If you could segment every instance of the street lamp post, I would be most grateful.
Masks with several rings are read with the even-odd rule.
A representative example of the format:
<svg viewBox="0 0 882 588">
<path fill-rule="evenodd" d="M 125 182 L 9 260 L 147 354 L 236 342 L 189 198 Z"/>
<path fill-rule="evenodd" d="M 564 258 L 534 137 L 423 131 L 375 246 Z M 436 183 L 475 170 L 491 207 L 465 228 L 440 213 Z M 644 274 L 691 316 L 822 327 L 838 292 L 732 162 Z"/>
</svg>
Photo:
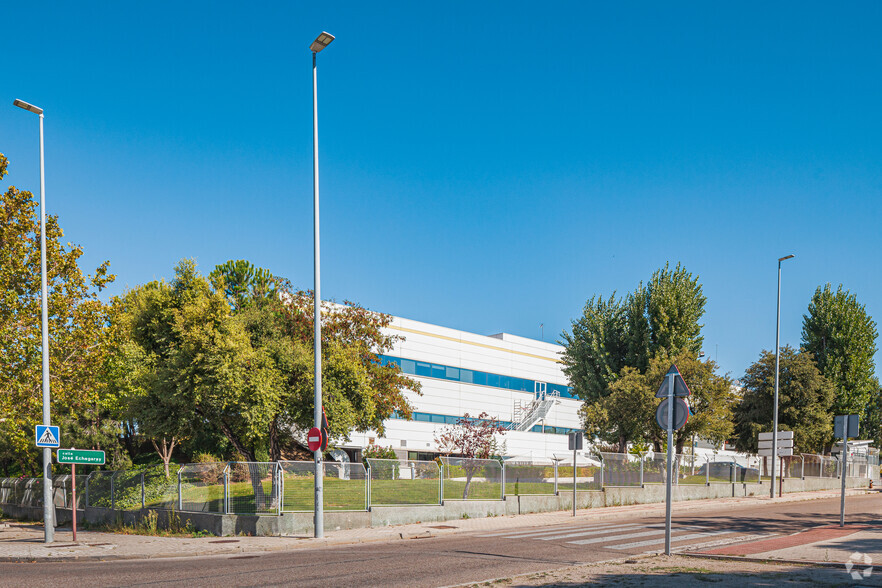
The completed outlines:
<svg viewBox="0 0 882 588">
<path fill-rule="evenodd" d="M 42 416 L 44 425 L 51 425 L 50 408 L 49 351 L 48 318 L 48 303 L 46 245 L 46 223 L 44 167 L 43 109 L 23 101 L 17 99 L 12 103 L 18 107 L 39 115 L 40 159 L 40 200 L 41 244 L 41 295 L 42 357 Z M 54 525 L 52 493 L 51 458 L 51 448 L 43 448 L 43 505 L 44 515 L 45 543 L 50 543 L 54 541 Z"/>
<path fill-rule="evenodd" d="M 314 178 L 314 376 L 315 384 L 314 419 L 316 428 L 322 429 L 322 391 L 321 368 L 321 307 L 320 284 L 319 179 L 317 97 L 317 80 L 316 57 L 318 53 L 333 41 L 335 37 L 323 31 L 310 46 L 312 54 L 313 76 Z M 315 493 L 314 512 L 314 537 L 319 538 L 323 537 L 323 490 L 322 447 L 314 453 L 315 468 L 314 489 Z"/>
<path fill-rule="evenodd" d="M 778 457 L 777 446 L 778 416 L 779 380 L 779 358 L 780 352 L 779 348 L 780 344 L 779 340 L 780 328 L 780 303 L 781 281 L 781 265 L 783 261 L 793 258 L 795 256 L 791 254 L 778 259 L 777 311 L 776 330 L 775 361 L 775 380 L 773 410 L 773 430 L 772 445 L 771 468 L 771 480 L 770 497 L 775 498 L 776 474 L 776 461 Z"/>
</svg>

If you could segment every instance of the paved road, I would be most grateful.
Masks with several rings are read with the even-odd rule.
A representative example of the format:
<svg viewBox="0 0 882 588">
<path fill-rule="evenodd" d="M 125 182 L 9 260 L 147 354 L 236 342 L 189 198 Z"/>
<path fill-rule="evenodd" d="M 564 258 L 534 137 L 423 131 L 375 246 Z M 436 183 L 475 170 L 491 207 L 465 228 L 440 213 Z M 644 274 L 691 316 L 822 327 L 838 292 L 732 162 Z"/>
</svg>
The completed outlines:
<svg viewBox="0 0 882 588">
<path fill-rule="evenodd" d="M 446 586 L 559 568 L 577 564 L 609 560 L 664 549 L 664 519 L 655 515 L 577 525 L 567 524 L 492 532 L 474 532 L 380 544 L 364 544 L 270 553 L 140 561 L 40 563 L 36 564 L 0 564 L 0 586 L 57 586 L 73 582 L 85 586 L 267 586 L 272 585 L 329 586 Z M 838 524 L 838 498 L 803 502 L 777 503 L 733 507 L 718 515 L 706 514 L 675 516 L 673 547 L 679 550 L 742 540 L 752 537 L 790 534 L 813 526 Z M 872 494 L 849 498 L 849 523 L 882 525 L 882 495 Z"/>
</svg>

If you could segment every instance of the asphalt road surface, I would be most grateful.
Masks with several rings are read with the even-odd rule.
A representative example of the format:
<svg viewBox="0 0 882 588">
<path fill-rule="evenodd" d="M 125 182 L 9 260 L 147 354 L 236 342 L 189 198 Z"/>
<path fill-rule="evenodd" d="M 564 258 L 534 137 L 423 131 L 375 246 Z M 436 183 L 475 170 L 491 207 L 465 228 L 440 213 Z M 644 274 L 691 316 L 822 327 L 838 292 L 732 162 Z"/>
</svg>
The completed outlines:
<svg viewBox="0 0 882 588">
<path fill-rule="evenodd" d="M 214 586 L 219 587 L 293 585 L 306 587 L 413 586 L 449 586 L 554 569 L 585 563 L 619 559 L 632 555 L 664 550 L 664 517 L 624 517 L 620 520 L 511 529 L 505 531 L 460 533 L 425 539 L 239 555 L 190 558 L 96 562 L 61 562 L 0 564 L 0 586 L 32 587 L 45 586 Z M 675 515 L 672 542 L 673 550 L 738 541 L 754 537 L 790 534 L 816 526 L 838 524 L 839 498 L 745 506 L 730 505 L 718 514 Z M 848 498 L 848 523 L 882 524 L 882 496 L 875 494 Z"/>
</svg>

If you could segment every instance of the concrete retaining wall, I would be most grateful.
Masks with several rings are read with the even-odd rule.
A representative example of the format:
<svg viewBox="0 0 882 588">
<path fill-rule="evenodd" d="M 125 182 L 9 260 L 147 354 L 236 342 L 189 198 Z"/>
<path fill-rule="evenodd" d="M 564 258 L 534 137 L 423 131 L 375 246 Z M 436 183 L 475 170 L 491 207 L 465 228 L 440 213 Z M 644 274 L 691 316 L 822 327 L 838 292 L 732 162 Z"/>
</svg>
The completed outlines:
<svg viewBox="0 0 882 588">
<path fill-rule="evenodd" d="M 563 493 L 559 495 L 511 496 L 495 501 L 447 501 L 442 505 L 418 506 L 372 507 L 370 511 L 340 512 L 324 512 L 324 529 L 331 530 L 376 527 L 422 522 L 452 521 L 460 519 L 572 510 L 573 493 Z M 164 529 L 170 526 L 170 517 L 177 516 L 179 526 L 188 526 L 220 536 L 237 535 L 277 536 L 313 535 L 313 512 L 287 513 L 280 515 L 234 515 L 157 510 L 158 525 Z M 641 487 L 607 487 L 599 491 L 577 492 L 577 509 L 638 504 L 660 503 L 665 501 L 665 485 L 651 484 Z M 770 488 L 767 480 L 763 483 L 692 485 L 675 485 L 672 489 L 672 496 L 675 501 L 762 495 L 769 494 Z M 88 507 L 77 511 L 78 520 L 93 524 L 121 522 L 133 526 L 152 510 L 114 511 L 109 509 Z M 836 489 L 841 486 L 841 480 L 816 478 L 796 479 L 783 479 L 784 493 Z M 42 521 L 42 508 L 17 506 L 4 504 L 1 509 L 7 516 Z M 56 507 L 57 524 L 68 524 L 71 519 L 71 509 Z M 847 488 L 863 488 L 869 485 L 868 478 L 847 478 Z"/>
</svg>

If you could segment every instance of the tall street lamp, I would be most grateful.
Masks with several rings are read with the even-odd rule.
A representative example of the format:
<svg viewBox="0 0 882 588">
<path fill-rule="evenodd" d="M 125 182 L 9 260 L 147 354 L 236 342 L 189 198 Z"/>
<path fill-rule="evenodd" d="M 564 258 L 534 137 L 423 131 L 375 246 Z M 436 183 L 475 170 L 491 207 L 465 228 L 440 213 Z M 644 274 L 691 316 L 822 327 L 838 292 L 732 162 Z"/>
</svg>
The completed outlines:
<svg viewBox="0 0 882 588">
<path fill-rule="evenodd" d="M 778 456 L 777 445 L 778 419 L 779 377 L 779 366 L 780 344 L 779 340 L 780 326 L 780 304 L 781 282 L 781 265 L 783 261 L 793 258 L 795 256 L 791 254 L 778 259 L 777 311 L 776 330 L 775 361 L 775 377 L 773 419 L 773 428 L 771 466 L 771 482 L 770 497 L 775 498 L 776 475 L 776 471 L 775 467 Z"/>
<path fill-rule="evenodd" d="M 49 346 L 48 323 L 47 267 L 46 256 L 46 224 L 45 201 L 43 120 L 43 109 L 18 99 L 14 99 L 13 105 L 39 115 L 40 160 L 40 205 L 41 239 L 41 290 L 42 340 L 42 413 L 44 425 L 51 425 L 50 410 Z M 44 513 L 45 543 L 51 543 L 54 539 L 54 520 L 52 506 L 51 448 L 43 448 L 43 468 L 44 472 L 43 489 L 43 507 Z"/>
<path fill-rule="evenodd" d="M 321 332 L 320 262 L 319 183 L 317 91 L 316 55 L 334 40 L 334 36 L 323 31 L 311 45 L 313 73 L 314 183 L 314 374 L 315 388 L 314 415 L 315 427 L 322 429 Z M 315 493 L 314 512 L 314 537 L 319 538 L 323 537 L 323 490 L 322 447 L 314 453 L 315 468 L 314 489 Z"/>
</svg>

